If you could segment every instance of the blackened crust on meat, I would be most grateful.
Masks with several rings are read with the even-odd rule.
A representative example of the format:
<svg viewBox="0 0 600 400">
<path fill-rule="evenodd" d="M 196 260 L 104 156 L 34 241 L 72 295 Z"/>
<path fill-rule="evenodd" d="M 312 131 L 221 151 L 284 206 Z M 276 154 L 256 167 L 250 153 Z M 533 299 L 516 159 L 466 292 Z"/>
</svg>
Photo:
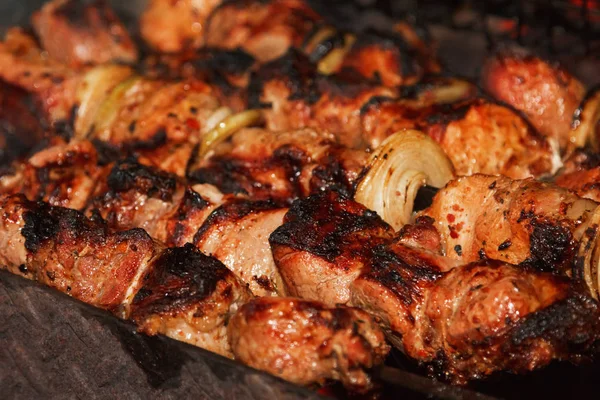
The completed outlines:
<svg viewBox="0 0 600 400">
<path fill-rule="evenodd" d="M 533 229 L 530 238 L 530 257 L 523 264 L 530 266 L 540 271 L 557 273 L 562 275 L 570 269 L 576 250 L 576 244 L 569 229 L 555 223 L 540 221 L 534 219 L 530 222 Z"/>
<path fill-rule="evenodd" d="M 288 52 L 278 59 L 263 65 L 257 72 L 252 75 L 248 88 L 248 98 L 249 108 L 261 108 L 269 105 L 261 104 L 261 96 L 264 86 L 268 81 L 275 80 L 280 80 L 285 82 L 291 94 L 290 100 L 297 100 L 304 99 L 308 104 L 313 104 L 317 102 L 321 96 L 317 87 L 316 82 L 317 72 L 314 66 L 305 55 L 294 49 L 290 49 Z"/>
<path fill-rule="evenodd" d="M 420 258 L 418 252 L 413 252 L 409 249 L 402 246 L 395 248 L 395 251 L 391 251 L 386 246 L 380 245 L 375 248 L 370 259 L 368 268 L 361 278 L 371 280 L 380 283 L 389 289 L 401 300 L 403 304 L 408 305 L 421 298 L 423 289 L 429 284 L 434 282 L 443 275 L 436 266 L 428 262 L 425 257 Z M 407 254 L 402 254 L 401 249 L 406 249 Z"/>
<path fill-rule="evenodd" d="M 285 223 L 274 231 L 269 238 L 270 245 L 288 246 L 297 250 L 310 252 L 332 262 L 345 251 L 350 251 L 357 256 L 367 248 L 360 240 L 353 239 L 356 234 L 360 235 L 372 232 L 382 236 L 391 235 L 393 231 L 376 213 L 355 202 L 344 197 L 340 194 L 335 192 L 329 192 L 311 196 L 293 203 L 285 218 Z"/>
<path fill-rule="evenodd" d="M 367 79 L 354 69 L 352 68 L 344 68 L 336 74 L 324 76 L 319 75 L 316 82 L 319 94 L 324 94 L 326 93 L 333 97 L 350 98 L 356 98 L 361 94 L 382 84 L 376 79 Z"/>
<path fill-rule="evenodd" d="M 209 48 L 209 49 L 204 50 L 208 52 L 208 56 L 195 59 L 192 63 L 195 68 L 208 73 L 234 74 L 235 75 L 246 73 L 255 64 L 255 59 L 251 55 L 239 48 L 234 50 L 216 49 Z"/>
<path fill-rule="evenodd" d="M 214 157 L 210 166 L 200 168 L 191 170 L 187 173 L 187 178 L 194 183 L 209 184 L 213 185 L 225 194 L 248 194 L 245 183 L 249 182 L 242 172 L 244 167 L 236 160 L 232 160 L 227 158 L 222 158 Z"/>
<path fill-rule="evenodd" d="M 535 338 L 543 338 L 558 347 L 559 351 L 574 355 L 578 352 L 584 351 L 597 341 L 600 323 L 600 311 L 598 302 L 586 295 L 576 292 L 562 300 L 557 302 L 542 310 L 528 316 L 511 331 L 511 345 L 522 345 Z"/>
<path fill-rule="evenodd" d="M 417 50 L 408 43 L 401 35 L 392 33 L 381 32 L 373 30 L 370 30 L 358 36 L 356 41 L 353 46 L 351 51 L 360 50 L 367 47 L 373 47 L 390 50 L 398 52 L 397 59 L 401 68 L 401 75 L 406 76 L 416 74 L 419 70 L 418 62 L 419 58 L 419 54 Z"/>
<path fill-rule="evenodd" d="M 107 181 L 109 189 L 114 193 L 126 192 L 133 189 L 144 192 L 147 196 L 162 199 L 160 200 L 170 201 L 177 186 L 177 178 L 173 175 L 140 164 L 133 160 L 126 160 L 116 164 L 113 168 L 108 177 Z"/>
<path fill-rule="evenodd" d="M 98 165 L 103 166 L 107 165 L 120 159 L 121 157 L 121 153 L 117 147 L 107 142 L 102 141 L 94 138 L 91 142 L 96 150 L 98 159 Z"/>
<path fill-rule="evenodd" d="M 395 99 L 391 97 L 385 96 L 374 96 L 361 106 L 360 111 L 360 115 L 362 115 L 366 114 L 369 110 L 373 108 L 377 108 L 382 104 L 388 102 L 393 102 Z"/>
<path fill-rule="evenodd" d="M 25 224 L 21 232 L 25 240 L 25 248 L 29 251 L 33 253 L 37 252 L 47 241 L 55 240 L 60 234 L 61 240 L 75 240 L 80 237 L 92 242 L 102 240 L 107 236 L 107 231 L 106 227 L 102 221 L 91 221 L 84 216 L 81 212 L 71 209 L 59 207 L 53 207 L 43 202 L 35 203 L 25 201 L 27 209 L 23 216 Z"/>
<path fill-rule="evenodd" d="M 196 303 L 210 296 L 216 289 L 218 283 L 232 273 L 219 261 L 214 258 L 204 255 L 191 244 L 187 244 L 183 247 L 172 248 L 168 249 L 154 261 L 152 271 L 144 279 L 143 286 L 134 298 L 132 305 L 132 318 L 135 320 L 151 314 L 181 311 L 186 305 Z"/>
<path fill-rule="evenodd" d="M 123 145 L 124 149 L 129 151 L 142 150 L 153 150 L 158 148 L 166 144 L 167 138 L 167 134 L 164 128 L 161 128 L 152 136 L 147 140 L 140 140 L 128 142 Z"/>
<path fill-rule="evenodd" d="M 274 202 L 266 201 L 232 200 L 213 211 L 198 230 L 194 237 L 193 243 L 197 244 L 202 242 L 205 234 L 213 227 L 220 224 L 239 220 L 253 213 L 257 213 L 263 211 L 277 208 Z"/>
<path fill-rule="evenodd" d="M 334 154 L 330 153 L 321 161 L 320 165 L 313 170 L 310 183 L 311 191 L 315 192 L 318 191 L 332 190 L 340 193 L 345 197 L 350 197 L 354 194 L 356 182 L 350 182 L 346 174 L 343 166 L 340 162 L 338 157 Z"/>
</svg>

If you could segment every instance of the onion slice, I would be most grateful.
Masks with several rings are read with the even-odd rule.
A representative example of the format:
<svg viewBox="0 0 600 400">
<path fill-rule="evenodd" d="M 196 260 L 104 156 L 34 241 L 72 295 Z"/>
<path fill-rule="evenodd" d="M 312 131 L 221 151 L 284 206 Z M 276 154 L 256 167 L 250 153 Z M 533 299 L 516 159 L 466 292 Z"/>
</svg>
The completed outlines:
<svg viewBox="0 0 600 400">
<path fill-rule="evenodd" d="M 322 60 L 318 62 L 317 66 L 318 72 L 325 75 L 329 75 L 337 71 L 343 61 L 344 58 L 354 44 L 356 40 L 356 36 L 349 34 L 344 34 L 344 44 L 342 47 L 331 50 Z"/>
<path fill-rule="evenodd" d="M 144 82 L 142 77 L 134 75 L 126 79 L 113 88 L 110 93 L 100 105 L 94 118 L 94 122 L 92 126 L 95 130 L 85 133 L 103 140 L 109 140 L 110 131 L 106 129 L 111 126 L 111 125 L 117 117 L 120 110 L 123 105 L 123 100 L 131 89 L 132 90 L 138 83 Z"/>
<path fill-rule="evenodd" d="M 354 199 L 377 213 L 396 230 L 410 222 L 412 216 L 415 197 L 419 188 L 425 185 L 441 188 L 455 176 L 452 164 L 440 146 L 432 139 L 420 131 L 412 130 L 400 131 L 389 137 L 374 151 L 367 166 L 368 170 L 358 185 Z"/>
<path fill-rule="evenodd" d="M 589 91 L 574 114 L 570 139 L 572 149 L 585 146 L 588 141 L 596 151 L 600 151 L 600 142 L 595 130 L 600 120 L 600 85 Z"/>
<path fill-rule="evenodd" d="M 203 135 L 198 151 L 199 158 L 205 157 L 211 149 L 219 143 L 227 139 L 240 129 L 257 124 L 262 121 L 262 112 L 259 110 L 248 110 L 235 114 L 226 116 L 223 120 L 217 123 L 215 127 Z"/>
<path fill-rule="evenodd" d="M 82 80 L 78 85 L 76 90 L 77 112 L 75 124 L 75 134 L 76 138 L 84 138 L 92 128 L 96 114 L 104 101 L 110 94 L 112 90 L 124 80 L 131 76 L 133 71 L 130 67 L 121 65 L 101 65 L 93 68 L 86 72 Z"/>
<path fill-rule="evenodd" d="M 600 263 L 600 207 L 597 208 L 591 215 L 584 233 L 580 241 L 578 255 L 576 259 L 574 275 L 576 277 L 582 278 L 589 290 L 591 296 L 595 299 L 599 299 L 600 289 L 600 277 L 599 273 Z"/>
</svg>

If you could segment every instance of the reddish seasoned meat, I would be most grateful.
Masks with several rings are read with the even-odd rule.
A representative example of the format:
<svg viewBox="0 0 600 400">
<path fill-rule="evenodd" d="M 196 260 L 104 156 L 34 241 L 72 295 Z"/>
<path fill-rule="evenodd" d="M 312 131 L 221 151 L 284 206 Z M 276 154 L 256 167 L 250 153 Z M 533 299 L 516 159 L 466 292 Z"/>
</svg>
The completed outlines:
<svg viewBox="0 0 600 400">
<path fill-rule="evenodd" d="M 127 306 L 139 288 L 141 276 L 146 272 L 156 256 L 162 251 L 162 246 L 156 243 L 143 230 L 134 230 L 110 234 L 103 222 L 88 219 L 78 211 L 25 200 L 22 195 L 2 198 L 1 208 L 3 217 L 2 238 L 9 245 L 2 249 L 3 266 L 14 273 L 39 281 L 92 305 L 116 312 L 123 312 L 122 308 Z"/>
<path fill-rule="evenodd" d="M 444 254 L 465 263 L 485 258 L 501 260 L 514 264 L 524 263 L 543 271 L 550 271 L 562 274 L 569 274 L 579 241 L 587 227 L 586 223 L 597 206 L 595 202 L 580 198 L 573 193 L 549 184 L 530 179 L 513 181 L 507 178 L 479 175 L 457 179 L 449 184 L 437 194 L 431 206 L 422 213 L 435 220 L 435 225 L 441 235 Z"/>
<path fill-rule="evenodd" d="M 553 173 L 560 165 L 560 160 L 557 150 L 519 115 L 507 107 L 479 98 L 444 104 L 415 105 L 412 100 L 392 102 L 374 102 L 361 110 L 361 119 L 363 134 L 367 141 L 374 147 L 388 136 L 402 129 L 419 129 L 437 141 L 449 157 L 453 164 L 458 175 L 469 175 L 474 173 L 501 174 L 516 179 Z"/>
<path fill-rule="evenodd" d="M 571 137 L 571 125 L 575 111 L 579 106 L 585 94 L 585 88 L 579 81 L 558 65 L 552 65 L 536 57 L 506 53 L 497 55 L 488 60 L 484 67 L 482 79 L 483 86 L 496 98 L 503 101 L 524 112 L 533 125 L 546 137 L 555 139 L 562 149 L 569 145 Z"/>
<path fill-rule="evenodd" d="M 372 31 L 357 34 L 356 39 L 352 46 L 344 56 L 337 71 L 347 68 L 354 69 L 367 79 L 380 79 L 385 86 L 392 87 L 414 84 L 426 75 L 439 73 L 441 69 L 431 50 L 431 43 L 425 43 L 408 24 L 402 24 L 398 26 L 398 32 L 389 33 Z"/>
<path fill-rule="evenodd" d="M 97 183 L 105 177 L 107 171 L 97 164 L 97 153 L 92 143 L 86 141 L 80 142 L 74 141 L 68 144 L 60 143 L 41 150 L 22 163 L 16 164 L 11 172 L 0 176 L 0 193 L 5 194 L 23 194 L 30 200 L 44 200 L 56 206 L 62 206 L 81 210 L 85 207 L 95 190 Z"/>
<path fill-rule="evenodd" d="M 3 42 L 0 42 L 0 78 L 6 82 L 23 89 L 35 96 L 43 107 L 42 110 L 51 123 L 70 121 L 72 108 L 75 101 L 76 88 L 80 78 L 78 73 L 65 65 L 48 57 L 38 45 L 32 36 L 17 28 L 11 28 L 6 34 Z"/>
<path fill-rule="evenodd" d="M 397 91 L 366 80 L 355 73 L 347 72 L 326 77 L 319 75 L 314 67 L 305 56 L 291 49 L 285 56 L 261 67 L 254 76 L 248 88 L 249 106 L 270 105 L 265 111 L 266 128 L 277 131 L 284 131 L 307 127 L 311 127 L 319 131 L 334 134 L 339 142 L 347 147 L 364 148 L 367 142 L 361 131 L 361 115 L 359 110 L 373 98 L 381 98 L 396 97 Z"/>
<path fill-rule="evenodd" d="M 478 379 L 497 371 L 526 372 L 546 365 L 554 359 L 576 359 L 598 340 L 595 327 L 600 323 L 598 304 L 587 296 L 571 291 L 568 281 L 548 274 L 532 272 L 500 262 L 485 261 L 455 268 L 443 274 L 433 265 L 404 263 L 402 247 L 397 247 L 392 251 L 383 251 L 374 257 L 372 267 L 352 284 L 352 304 L 362 308 L 380 318 L 387 329 L 389 340 L 411 357 L 426 363 L 433 362 L 434 371 L 455 383 L 464 383 L 470 379 Z"/>
<path fill-rule="evenodd" d="M 205 36 L 207 46 L 231 49 L 241 47 L 261 62 L 269 61 L 279 57 L 292 47 L 298 48 L 302 45 L 307 34 L 311 32 L 316 24 L 321 21 L 321 17 L 312 10 L 304 0 L 271 0 L 267 1 L 255 0 L 241 0 L 243 1 L 225 2 L 213 12 L 208 21 Z"/>
<path fill-rule="evenodd" d="M 46 284 L 89 304 L 110 310 L 120 316 L 133 319 L 143 331 L 153 334 L 160 333 L 197 345 L 226 356 L 231 356 L 226 335 L 226 323 L 234 311 L 251 297 L 248 290 L 222 263 L 199 252 L 190 245 L 182 248 L 166 249 L 140 229 L 111 233 L 102 221 L 88 219 L 78 211 L 26 201 L 22 196 L 3 197 L 0 208 L 3 217 L 0 228 L 3 245 L 0 256 L 3 267 L 14 273 Z"/>
<path fill-rule="evenodd" d="M 203 45 L 206 32 L 207 19 L 211 13 L 222 1 L 218 0 L 151 0 L 141 17 L 140 22 L 141 33 L 145 41 L 152 47 L 161 52 L 179 52 L 188 48 L 197 48 Z"/>
<path fill-rule="evenodd" d="M 370 254 L 372 246 L 391 240 L 394 231 L 374 213 L 357 203 L 340 196 L 333 191 L 325 194 L 315 195 L 294 203 L 285 217 L 284 224 L 273 232 L 269 239 L 277 267 L 290 294 L 307 299 L 321 301 L 330 306 L 348 303 L 350 295 L 350 284 L 357 278 Z"/>
<path fill-rule="evenodd" d="M 95 0 L 90 3 L 77 0 L 53 0 L 45 4 L 40 11 L 36 12 L 32 18 L 33 26 L 42 45 L 50 57 L 62 63 L 75 67 L 91 64 L 101 64 L 109 62 L 125 62 L 132 63 L 137 60 L 137 50 L 127 31 L 111 8 L 102 0 Z"/>
<path fill-rule="evenodd" d="M 368 372 L 374 367 L 382 363 L 389 349 L 382 332 L 369 315 L 361 310 L 344 307 L 328 308 L 319 303 L 289 298 L 260 298 L 253 300 L 241 307 L 231 320 L 228 327 L 231 346 L 236 358 L 255 368 L 260 369 L 295 383 L 305 385 L 317 383 L 322 384 L 327 380 L 333 379 L 342 381 L 346 387 L 359 391 L 371 388 L 372 382 Z"/>
<path fill-rule="evenodd" d="M 319 190 L 330 188 L 349 194 L 353 193 L 353 186 L 367 161 L 368 152 L 358 150 L 353 150 L 340 146 L 332 135 L 321 134 L 309 128 L 287 132 L 276 132 L 258 128 L 247 128 L 239 131 L 232 136 L 231 140 L 216 147 L 213 153 L 198 161 L 191 166 L 188 176 L 193 182 L 208 183 L 216 186 L 224 192 L 246 193 L 252 199 L 270 199 L 289 202 L 299 197 L 304 197 Z"/>
<path fill-rule="evenodd" d="M 281 267 L 283 277 L 293 266 L 305 287 L 318 287 L 326 276 L 326 282 L 338 281 L 337 287 L 347 287 L 350 297 L 342 300 L 350 305 L 362 308 L 379 320 L 390 341 L 409 356 L 423 363 L 431 363 L 434 370 L 457 384 L 502 370 L 523 372 L 544 366 L 554 359 L 576 359 L 592 349 L 598 338 L 597 331 L 600 321 L 598 303 L 586 295 L 578 281 L 541 271 L 552 269 L 551 264 L 537 270 L 524 265 L 516 266 L 499 261 L 482 261 L 465 265 L 441 254 L 441 237 L 437 237 L 431 218 L 421 217 L 414 226 L 407 226 L 394 241 L 369 234 L 373 231 L 372 224 L 364 223 L 364 214 L 347 212 L 353 206 L 351 201 L 333 197 L 321 197 L 317 203 L 314 197 L 298 201 L 289 213 L 293 216 L 271 236 L 276 261 Z M 349 255 L 352 248 L 359 261 L 349 267 L 344 257 L 331 252 L 329 245 Z M 330 292 L 305 292 L 310 300 L 330 301 Z M 332 234 L 332 226 L 353 226 L 353 232 L 346 232 L 342 239 Z M 352 237 L 361 237 L 360 248 L 353 247 Z M 324 213 L 317 211 L 327 209 L 329 224 L 322 222 Z M 286 251 L 278 254 L 279 243 L 284 241 Z M 312 234 L 301 236 L 299 226 Z"/>
<path fill-rule="evenodd" d="M 558 174 L 555 178 L 555 183 L 559 186 L 573 191 L 581 197 L 590 199 L 600 203 L 600 158 L 598 154 L 594 153 L 590 150 L 584 150 L 580 149 L 576 151 L 565 161 L 564 168 L 560 170 Z"/>
<path fill-rule="evenodd" d="M 209 215 L 202 225 L 198 229 L 193 241 L 195 246 L 205 253 L 210 254 L 220 260 L 248 285 L 253 294 L 260 296 L 277 295 L 283 295 L 287 293 L 279 272 L 275 265 L 268 240 L 271 233 L 282 224 L 287 209 L 279 208 L 268 202 L 252 202 L 244 200 L 227 202 Z"/>
<path fill-rule="evenodd" d="M 171 248 L 166 250 L 154 261 L 151 271 L 145 275 L 140 289 L 135 296 L 130 306 L 130 318 L 135 321 L 143 332 L 150 334 L 161 333 L 178 340 L 190 343 L 228 357 L 232 356 L 227 337 L 227 327 L 229 320 L 242 304 L 246 303 L 250 297 L 248 290 L 221 262 L 198 251 L 189 243 L 183 247 Z"/>
</svg>

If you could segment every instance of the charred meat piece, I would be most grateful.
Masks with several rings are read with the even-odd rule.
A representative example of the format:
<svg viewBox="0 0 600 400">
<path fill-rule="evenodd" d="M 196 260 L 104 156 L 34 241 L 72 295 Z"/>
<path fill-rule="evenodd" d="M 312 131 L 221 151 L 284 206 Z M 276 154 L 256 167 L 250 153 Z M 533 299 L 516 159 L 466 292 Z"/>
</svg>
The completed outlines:
<svg viewBox="0 0 600 400">
<path fill-rule="evenodd" d="M 485 89 L 498 99 L 511 105 L 524 113 L 531 122 L 544 136 L 556 140 L 561 148 L 565 148 L 570 144 L 571 126 L 575 111 L 579 106 L 585 94 L 585 88 L 579 81 L 559 66 L 550 64 L 534 56 L 527 56 L 510 53 L 503 53 L 489 59 L 484 67 L 482 82 Z"/>
<path fill-rule="evenodd" d="M 160 52 L 171 53 L 183 51 L 187 48 L 197 48 L 203 46 L 206 33 L 207 20 L 212 11 L 223 1 L 219 0 L 206 0 L 202 1 L 190 0 L 151 0 L 141 17 L 140 22 L 141 33 L 145 41 L 152 47 Z"/>
<path fill-rule="evenodd" d="M 531 179 L 514 181 L 500 177 L 475 175 L 454 180 L 437 194 L 431 206 L 422 214 L 433 219 L 442 239 L 444 254 L 465 263 L 485 258 L 501 260 L 514 264 L 527 264 L 537 269 L 565 275 L 570 274 L 578 244 L 588 226 L 590 216 L 597 207 L 597 203 L 581 198 L 570 192 L 550 184 L 538 182 Z M 461 248 L 460 254 L 453 250 L 457 245 Z"/>
<path fill-rule="evenodd" d="M 95 0 L 91 2 L 87 2 L 76 0 L 54 0 L 45 4 L 40 11 L 36 12 L 32 18 L 33 26 L 44 48 L 50 57 L 62 63 L 75 67 L 91 64 L 101 64 L 109 62 L 123 62 L 132 63 L 137 60 L 137 50 L 126 29 L 113 11 L 104 0 Z"/>
<path fill-rule="evenodd" d="M 71 117 L 72 107 L 75 101 L 76 88 L 80 78 L 80 74 L 67 66 L 47 56 L 32 36 L 17 28 L 12 28 L 6 32 L 4 41 L 0 42 L 0 78 L 7 83 L 23 89 L 34 96 L 42 106 L 43 116 L 51 123 L 68 122 Z"/>
<path fill-rule="evenodd" d="M 297 48 L 301 46 L 306 37 L 313 29 L 316 24 L 321 21 L 321 17 L 312 10 L 304 0 L 271 0 L 267 1 L 253 0 L 240 0 L 242 1 L 225 2 L 213 11 L 208 21 L 205 35 L 207 47 L 221 47 L 229 49 L 242 48 L 261 62 L 269 61 L 279 57 L 292 47 Z"/>
<path fill-rule="evenodd" d="M 3 197 L 0 208 L 2 212 L 2 247 L 0 261 L 10 272 L 41 282 L 94 306 L 107 309 L 122 317 L 133 319 L 143 331 L 153 334 L 160 333 L 194 344 L 226 356 L 231 356 L 226 335 L 226 323 L 231 315 L 250 295 L 245 286 L 220 262 L 202 254 L 191 246 L 167 250 L 141 229 L 111 233 L 101 219 L 88 219 L 78 211 L 25 200 L 22 196 Z"/>
<path fill-rule="evenodd" d="M 209 257 L 196 250 L 190 243 L 182 247 L 166 249 L 154 262 L 151 271 L 144 276 L 141 287 L 133 299 L 130 309 L 130 318 L 135 321 L 143 332 L 150 334 L 162 333 L 175 339 L 190 343 L 228 357 L 232 356 L 227 338 L 227 327 L 229 320 L 242 304 L 249 300 L 250 294 L 243 284 L 215 258 Z"/>
<path fill-rule="evenodd" d="M 396 31 L 388 32 L 369 31 L 357 34 L 356 39 L 343 58 L 337 71 L 349 68 L 356 70 L 364 77 L 368 79 L 380 79 L 382 84 L 389 87 L 414 84 L 426 75 L 439 73 L 441 69 L 431 50 L 431 45 L 418 36 L 415 29 L 405 23 L 397 24 Z"/>
<path fill-rule="evenodd" d="M 106 178 L 107 170 L 98 164 L 98 154 L 92 143 L 85 141 L 73 141 L 69 144 L 59 141 L 57 143 L 41 150 L 23 162 L 14 164 L 12 170 L 0 176 L 0 190 L 2 194 L 24 194 L 28 199 L 37 201 L 42 200 L 56 206 L 62 206 L 80 210 L 84 209 L 95 192 L 98 182 Z"/>
<path fill-rule="evenodd" d="M 287 209 L 278 207 L 270 202 L 261 202 L 242 200 L 232 200 L 221 206 L 211 213 L 198 229 L 193 240 L 194 245 L 202 251 L 215 257 L 220 260 L 248 285 L 253 294 L 261 296 L 278 295 L 283 295 L 287 293 L 279 272 L 275 265 L 268 240 L 271 233 L 282 224 Z"/>
<path fill-rule="evenodd" d="M 505 106 L 479 98 L 442 104 L 416 104 L 411 100 L 402 100 L 394 102 L 374 102 L 361 109 L 361 128 L 366 139 L 373 147 L 390 135 L 402 129 L 419 129 L 439 143 L 452 162 L 458 175 L 469 175 L 474 173 L 501 174 L 516 179 L 553 173 L 560 165 L 560 158 L 556 149 L 517 113 Z"/>
<path fill-rule="evenodd" d="M 290 298 L 257 298 L 244 305 L 232 318 L 228 327 L 231 346 L 236 358 L 249 365 L 298 384 L 322 384 L 327 380 L 333 379 L 342 381 L 346 387 L 358 391 L 363 391 L 371 388 L 372 382 L 368 373 L 370 369 L 382 363 L 389 348 L 379 327 L 368 314 L 360 310 L 346 307 L 328 308 L 319 303 Z"/>
<path fill-rule="evenodd" d="M 392 98 L 397 95 L 397 91 L 366 80 L 356 73 L 348 72 L 325 77 L 318 74 L 316 69 L 305 56 L 295 50 L 291 50 L 282 57 L 261 67 L 252 78 L 248 89 L 249 107 L 268 106 L 265 110 L 266 128 L 277 131 L 284 131 L 307 127 L 311 127 L 319 131 L 334 134 L 341 144 L 353 148 L 364 148 L 368 143 L 361 130 L 361 120 L 359 110 L 373 98 Z"/>
<path fill-rule="evenodd" d="M 347 304 L 350 298 L 350 285 L 360 274 L 366 261 L 370 256 L 372 246 L 389 241 L 393 236 L 393 230 L 374 213 L 361 205 L 334 192 L 314 195 L 294 203 L 285 217 L 284 224 L 272 233 L 269 240 L 272 248 L 274 260 L 290 294 L 307 299 L 321 301 L 328 305 Z"/>
<path fill-rule="evenodd" d="M 388 339 L 409 356 L 432 366 L 432 372 L 455 383 L 464 383 L 471 379 L 479 379 L 496 371 L 526 372 L 546 365 L 555 359 L 576 359 L 590 350 L 598 339 L 596 327 L 600 321 L 600 313 L 597 302 L 571 288 L 567 280 L 549 274 L 530 271 L 500 262 L 482 261 L 453 269 L 444 274 L 434 265 L 405 263 L 401 245 L 393 249 L 381 250 L 374 255 L 372 267 L 352 284 L 352 305 L 362 308 L 381 319 L 388 333 Z"/>
<path fill-rule="evenodd" d="M 517 266 L 500 261 L 485 260 L 465 265 L 442 255 L 441 242 L 430 217 L 420 217 L 416 225 L 408 226 L 394 239 L 369 236 L 371 224 L 361 223 L 366 216 L 346 211 L 353 205 L 351 201 L 333 197 L 319 199 L 320 210 L 327 210 L 332 225 L 320 222 L 322 213 L 307 211 L 315 208 L 315 198 L 300 199 L 289 213 L 293 216 L 271 236 L 274 256 L 284 275 L 294 267 L 306 287 L 318 287 L 324 282 L 337 282 L 337 287 L 346 287 L 350 297 L 336 299 L 369 312 L 381 325 L 390 341 L 409 356 L 432 367 L 432 371 L 456 383 L 464 383 L 470 379 L 477 379 L 501 370 L 523 372 L 544 366 L 554 359 L 575 359 L 591 351 L 598 338 L 596 327 L 588 330 L 586 326 L 598 326 L 600 319 L 598 303 L 584 293 L 579 281 L 523 265 Z M 327 245 L 334 242 L 331 225 L 348 226 L 353 218 L 355 231 L 344 235 L 347 239 L 335 242 L 337 251 L 353 250 L 351 237 L 361 237 L 360 248 L 353 251 L 360 263 L 349 266 L 343 256 L 327 253 Z M 305 292 L 309 299 L 330 302 L 330 292 Z M 284 252 L 278 252 L 282 236 L 288 241 Z M 300 235 L 297 226 L 308 227 L 303 230 L 311 235 Z M 297 210 L 304 211 L 296 221 Z"/>
<path fill-rule="evenodd" d="M 276 132 L 258 128 L 247 128 L 235 133 L 229 141 L 215 147 L 214 152 L 192 164 L 187 176 L 192 182 L 207 183 L 214 185 L 224 192 L 243 193 L 254 199 L 266 200 L 270 199 L 283 202 L 290 202 L 297 198 L 306 196 L 317 191 L 332 188 L 350 195 L 353 190 L 353 186 L 366 163 L 368 154 L 364 151 L 348 149 L 338 144 L 332 135 L 319 133 L 312 129 L 307 128 L 288 132 Z"/>
</svg>

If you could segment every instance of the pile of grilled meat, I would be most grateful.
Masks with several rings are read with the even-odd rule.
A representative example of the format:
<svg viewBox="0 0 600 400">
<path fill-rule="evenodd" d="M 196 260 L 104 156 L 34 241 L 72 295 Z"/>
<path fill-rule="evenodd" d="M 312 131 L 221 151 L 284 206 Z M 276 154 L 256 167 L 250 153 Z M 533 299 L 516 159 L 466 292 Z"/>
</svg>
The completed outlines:
<svg viewBox="0 0 600 400">
<path fill-rule="evenodd" d="M 113 11 L 102 1 L 52 0 L 32 16 L 31 29 L 11 28 L 0 45 L 1 193 L 0 264 L 4 268 L 135 322 L 144 333 L 168 335 L 306 386 L 338 380 L 352 390 L 367 391 L 374 385 L 371 372 L 383 363 L 392 346 L 430 368 L 431 373 L 460 385 L 501 370 L 522 373 L 544 366 L 556 359 L 577 361 L 593 355 L 600 338 L 599 266 L 600 136 L 600 92 L 587 89 L 565 70 L 531 55 L 497 54 L 484 65 L 480 85 L 445 74 L 423 29 L 400 22 L 390 31 L 342 32 L 329 24 L 303 0 L 151 0 L 139 21 L 140 40 L 134 40 Z M 425 209 L 414 209 L 413 201 L 424 184 L 441 188 Z"/>
</svg>

